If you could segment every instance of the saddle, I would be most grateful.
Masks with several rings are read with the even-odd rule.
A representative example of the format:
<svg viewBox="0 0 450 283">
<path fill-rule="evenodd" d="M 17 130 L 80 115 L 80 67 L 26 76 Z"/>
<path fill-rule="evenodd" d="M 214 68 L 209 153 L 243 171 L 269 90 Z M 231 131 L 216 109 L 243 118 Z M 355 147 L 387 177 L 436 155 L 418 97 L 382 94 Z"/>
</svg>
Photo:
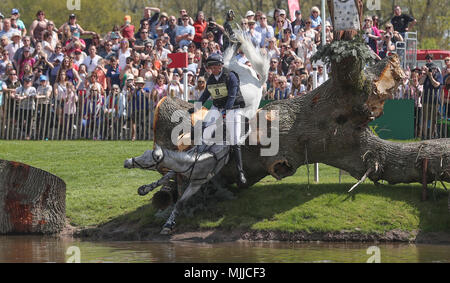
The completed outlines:
<svg viewBox="0 0 450 283">
<path fill-rule="evenodd" d="M 186 151 L 190 149 L 194 146 L 194 142 L 195 136 L 193 135 L 196 123 L 202 123 L 202 135 L 206 127 L 206 123 L 202 121 L 204 120 L 209 109 L 203 108 L 191 114 L 191 129 L 190 133 L 184 133 L 178 136 L 177 143 L 177 147 L 179 151 Z M 244 133 L 247 134 L 250 128 L 249 125 L 249 119 L 245 117 Z M 224 140 L 226 137 L 226 124 L 224 121 L 223 126 L 223 134 Z M 216 137 L 214 132 L 212 138 Z"/>
</svg>

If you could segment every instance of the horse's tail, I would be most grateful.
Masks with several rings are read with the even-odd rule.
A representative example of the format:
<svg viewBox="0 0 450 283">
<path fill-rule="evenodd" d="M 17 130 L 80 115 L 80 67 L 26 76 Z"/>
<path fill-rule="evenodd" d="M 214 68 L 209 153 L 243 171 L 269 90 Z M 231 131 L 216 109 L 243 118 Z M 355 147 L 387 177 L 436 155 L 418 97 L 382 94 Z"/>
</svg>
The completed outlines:
<svg viewBox="0 0 450 283">
<path fill-rule="evenodd" d="M 268 73 L 270 66 L 270 59 L 267 55 L 263 50 L 254 46 L 249 38 L 240 27 L 238 24 L 238 29 L 233 31 L 237 40 L 240 44 L 240 48 L 243 52 L 252 65 L 252 67 L 260 77 L 261 86 L 266 83 L 268 77 Z M 224 61 L 229 62 L 234 55 L 236 45 L 232 45 L 234 47 L 228 48 L 224 55 Z"/>
</svg>

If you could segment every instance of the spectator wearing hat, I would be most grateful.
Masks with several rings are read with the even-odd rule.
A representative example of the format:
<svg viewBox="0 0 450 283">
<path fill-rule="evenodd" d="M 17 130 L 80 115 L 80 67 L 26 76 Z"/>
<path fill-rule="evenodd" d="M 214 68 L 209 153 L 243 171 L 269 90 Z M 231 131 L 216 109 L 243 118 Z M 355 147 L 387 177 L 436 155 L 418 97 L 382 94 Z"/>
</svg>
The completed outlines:
<svg viewBox="0 0 450 283">
<path fill-rule="evenodd" d="M 291 28 L 291 21 L 287 18 L 286 11 L 284 9 L 280 9 L 279 12 L 279 18 L 283 19 L 284 24 L 283 25 L 283 29 L 289 28 L 290 30 Z"/>
<path fill-rule="evenodd" d="M 136 140 L 137 134 L 142 137 L 144 130 L 144 117 L 145 111 L 149 109 L 149 94 L 148 90 L 144 89 L 145 82 L 142 77 L 137 77 L 134 83 L 136 87 L 132 91 L 128 93 L 128 102 L 131 103 L 131 107 L 128 108 L 130 112 L 129 113 L 129 120 L 131 120 L 131 125 L 132 131 L 131 133 L 132 137 L 132 141 Z"/>
<path fill-rule="evenodd" d="M 188 96 L 188 100 L 193 100 L 189 97 L 191 97 L 191 93 L 195 87 L 196 83 L 196 77 L 195 73 L 189 70 L 187 72 L 187 78 Z M 183 83 L 184 83 L 184 78 L 182 79 Z"/>
<path fill-rule="evenodd" d="M 31 128 L 32 112 L 35 108 L 35 103 L 34 98 L 36 95 L 36 89 L 32 86 L 33 78 L 29 76 L 23 78 L 24 85 L 16 88 L 14 98 L 18 103 L 19 110 L 18 115 L 19 124 L 25 129 L 25 137 L 28 141 L 30 138 Z"/>
<path fill-rule="evenodd" d="M 410 15 L 402 14 L 402 10 L 401 10 L 400 6 L 396 5 L 394 9 L 394 16 L 391 20 L 391 22 L 394 28 L 394 30 L 399 32 L 403 38 L 405 37 L 405 33 L 409 31 L 409 29 L 413 27 L 417 22 L 417 20 L 411 16 Z"/>
<path fill-rule="evenodd" d="M 295 13 L 295 22 L 294 20 L 291 24 L 291 28 L 293 32 L 294 35 L 297 35 L 299 31 L 305 27 L 305 23 L 303 19 L 302 18 L 301 10 L 296 10 Z"/>
<path fill-rule="evenodd" d="M 50 108 L 51 104 L 52 86 L 48 82 L 48 77 L 42 74 L 39 78 L 39 85 L 37 88 L 36 96 L 37 106 L 37 123 L 39 130 L 39 139 L 48 138 L 48 130 L 49 126 L 46 122 L 50 120 Z"/>
<path fill-rule="evenodd" d="M 121 35 L 125 38 L 129 40 L 133 40 L 133 42 L 135 38 L 134 37 L 135 29 L 134 25 L 131 24 L 131 16 L 127 15 L 124 18 L 124 23 L 120 28 Z"/>
<path fill-rule="evenodd" d="M 10 61 L 11 59 L 11 62 L 14 58 L 14 56 L 17 51 L 18 50 L 23 47 L 23 44 L 21 40 L 21 33 L 19 32 L 17 32 L 12 35 L 10 43 L 3 48 L 8 51 Z M 5 35 L 4 37 L 7 39 L 7 38 Z"/>
<path fill-rule="evenodd" d="M 247 35 L 250 39 L 252 43 L 255 47 L 259 47 L 261 45 L 262 37 L 261 33 L 259 32 L 255 29 L 256 25 L 256 21 L 254 19 L 250 19 L 249 21 L 248 19 L 248 26 L 249 28 L 247 32 L 246 33 Z"/>
<path fill-rule="evenodd" d="M 116 49 L 114 45 L 117 45 L 117 49 L 118 47 L 119 41 L 122 37 L 120 33 L 120 29 L 119 25 L 114 25 L 111 31 L 110 31 L 103 37 L 102 42 L 113 41 L 113 50 L 117 50 Z"/>
<path fill-rule="evenodd" d="M 189 16 L 186 14 L 182 16 L 182 20 L 183 24 L 178 26 L 176 30 L 176 41 L 179 47 L 182 48 L 185 46 L 189 45 L 193 40 L 195 35 L 195 30 L 193 26 L 189 24 Z"/>
<path fill-rule="evenodd" d="M 11 25 L 11 21 L 8 17 L 8 19 L 4 19 L 3 24 L 3 28 L 0 32 L 0 37 L 5 36 L 7 36 L 10 41 L 12 36 L 12 35 L 16 33 L 17 32 L 21 33 L 20 32 L 19 30 L 12 27 Z"/>
<path fill-rule="evenodd" d="M 110 58 L 110 62 L 108 66 L 106 67 L 107 71 L 106 73 L 107 89 L 111 91 L 111 86 L 115 84 L 117 85 L 121 85 L 120 76 L 120 70 L 117 57 L 113 54 Z"/>
<path fill-rule="evenodd" d="M 153 38 L 156 38 L 157 32 L 159 28 L 164 34 L 164 30 L 168 28 L 169 26 L 169 22 L 168 18 L 169 18 L 168 14 L 165 12 L 161 12 L 163 13 L 160 13 L 159 19 L 156 24 L 154 28 L 151 33 L 151 36 L 152 34 Z"/>
<path fill-rule="evenodd" d="M 17 27 L 21 31 L 22 35 L 23 36 L 25 36 L 27 34 L 27 30 L 23 22 L 20 18 L 20 14 L 18 9 L 17 8 L 13 8 L 11 12 L 11 19 L 15 19 Z"/>
<path fill-rule="evenodd" d="M 314 29 L 318 30 L 322 23 L 322 20 L 320 16 L 320 11 L 318 7 L 315 6 L 311 8 L 311 13 L 310 17 L 309 17 L 312 22 L 311 27 Z"/>
<path fill-rule="evenodd" d="M 83 35 L 95 35 L 96 33 L 92 31 L 87 31 L 82 28 L 77 22 L 77 17 L 75 14 L 71 14 L 70 13 L 68 22 L 64 23 L 58 30 L 58 32 L 62 32 L 63 31 L 65 27 L 69 27 L 72 34 L 77 34 L 78 36 L 79 37 Z"/>
<path fill-rule="evenodd" d="M 251 10 L 250 10 L 246 12 L 245 17 L 245 19 L 246 17 L 248 21 L 253 20 L 256 22 L 255 17 L 255 13 Z"/>
</svg>

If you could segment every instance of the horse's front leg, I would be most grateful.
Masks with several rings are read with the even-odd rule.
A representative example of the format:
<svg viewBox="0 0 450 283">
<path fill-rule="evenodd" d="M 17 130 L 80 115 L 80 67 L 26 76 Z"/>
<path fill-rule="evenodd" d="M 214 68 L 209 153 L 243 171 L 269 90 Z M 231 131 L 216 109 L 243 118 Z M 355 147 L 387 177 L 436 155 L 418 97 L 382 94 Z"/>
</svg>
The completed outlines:
<svg viewBox="0 0 450 283">
<path fill-rule="evenodd" d="M 175 176 L 175 172 L 174 171 L 170 171 L 160 179 L 155 182 L 152 183 L 147 185 L 144 185 L 138 188 L 138 194 L 142 196 L 146 195 L 147 194 L 152 191 L 158 187 L 162 185 L 166 185 L 170 182 L 168 181 Z"/>
<path fill-rule="evenodd" d="M 181 198 L 177 201 L 171 214 L 164 225 L 163 224 L 163 228 L 160 233 L 161 234 L 166 235 L 171 234 L 176 223 L 175 220 L 178 215 L 181 208 L 184 203 L 201 188 L 201 184 L 199 185 L 195 185 L 189 184 L 189 185 L 183 194 Z"/>
</svg>

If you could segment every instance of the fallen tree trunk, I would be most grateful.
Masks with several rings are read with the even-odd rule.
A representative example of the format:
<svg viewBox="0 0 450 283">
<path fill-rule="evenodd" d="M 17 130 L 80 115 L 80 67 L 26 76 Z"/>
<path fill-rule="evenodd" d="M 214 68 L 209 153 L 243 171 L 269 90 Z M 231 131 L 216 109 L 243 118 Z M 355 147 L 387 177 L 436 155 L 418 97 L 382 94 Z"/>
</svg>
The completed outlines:
<svg viewBox="0 0 450 283">
<path fill-rule="evenodd" d="M 266 116 L 267 122 L 272 125 L 275 118 L 279 121 L 279 152 L 273 156 L 260 156 L 261 144 L 243 146 L 243 159 L 248 185 L 254 184 L 266 176 L 271 175 L 278 179 L 293 175 L 299 167 L 308 163 L 324 163 L 344 170 L 357 179 L 361 179 L 364 175 L 374 182 L 384 180 L 392 184 L 420 182 L 430 183 L 434 181 L 450 182 L 450 139 L 443 139 L 406 143 L 385 141 L 374 135 L 368 126 L 369 122 L 382 115 L 385 100 L 392 97 L 404 75 L 397 55 L 393 55 L 369 67 L 365 67 L 365 61 L 357 54 L 337 57 L 338 52 L 330 55 L 331 70 L 330 79 L 314 90 L 303 96 L 292 99 L 275 101 L 266 105 L 262 110 L 275 110 L 279 114 Z M 171 130 L 179 124 L 179 120 L 173 121 L 172 114 L 178 110 L 187 110 L 192 104 L 168 98 L 160 102 L 155 118 L 155 142 L 164 147 L 175 149 L 181 149 L 171 142 Z M 236 183 L 238 177 L 232 161 L 222 172 L 220 178 L 228 183 Z M 179 114 L 185 124 L 189 113 Z M 198 111 L 192 115 L 201 116 Z M 427 159 L 427 167 L 422 166 Z M 335 46 L 330 49 L 338 50 Z"/>
<path fill-rule="evenodd" d="M 60 232 L 65 226 L 65 200 L 66 186 L 63 180 L 49 173 L 22 163 L 0 160 L 0 234 L 6 234 L 10 233 L 19 234 L 27 234 L 31 233 L 42 234 L 52 234 Z"/>
</svg>

